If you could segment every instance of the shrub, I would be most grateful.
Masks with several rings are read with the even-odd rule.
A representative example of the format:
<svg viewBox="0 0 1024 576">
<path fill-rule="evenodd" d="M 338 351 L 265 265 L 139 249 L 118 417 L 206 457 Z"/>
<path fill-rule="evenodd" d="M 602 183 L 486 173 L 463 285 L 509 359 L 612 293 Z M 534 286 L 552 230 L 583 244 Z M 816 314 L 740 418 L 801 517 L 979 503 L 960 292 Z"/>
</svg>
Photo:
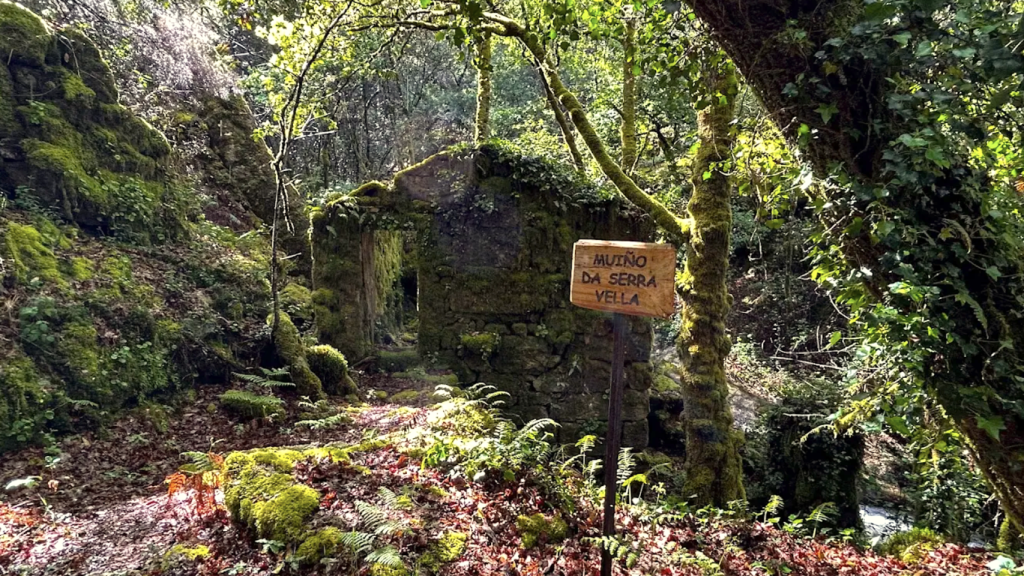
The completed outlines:
<svg viewBox="0 0 1024 576">
<path fill-rule="evenodd" d="M 892 535 L 881 544 L 880 551 L 883 554 L 897 557 L 906 562 L 913 562 L 921 559 L 930 551 L 942 545 L 945 541 L 941 536 L 930 529 L 915 527 L 908 531 L 900 532 Z"/>
<path fill-rule="evenodd" d="M 219 397 L 221 403 L 226 410 L 246 419 L 255 419 L 274 415 L 283 414 L 283 401 L 273 396 L 260 395 L 240 390 L 230 390 Z"/>
</svg>

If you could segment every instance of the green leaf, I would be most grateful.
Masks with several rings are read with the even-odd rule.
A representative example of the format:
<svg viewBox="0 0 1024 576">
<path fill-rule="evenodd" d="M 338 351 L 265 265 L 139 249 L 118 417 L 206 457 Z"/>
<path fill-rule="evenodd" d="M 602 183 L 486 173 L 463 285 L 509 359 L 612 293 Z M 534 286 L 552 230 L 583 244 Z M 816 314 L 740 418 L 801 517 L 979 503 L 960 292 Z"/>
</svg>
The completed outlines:
<svg viewBox="0 0 1024 576">
<path fill-rule="evenodd" d="M 828 346 L 825 348 L 828 349 L 834 347 L 841 339 L 842 335 L 840 331 L 835 331 L 831 333 Z"/>
<path fill-rule="evenodd" d="M 855 217 L 852 223 L 844 229 L 844 234 L 851 236 L 855 236 L 860 233 L 863 225 L 863 219 L 860 217 Z"/>
<path fill-rule="evenodd" d="M 777 229 L 783 226 L 785 222 L 784 219 L 772 219 L 765 222 L 765 225 L 768 229 L 773 230 Z"/>
<path fill-rule="evenodd" d="M 986 270 L 986 272 L 991 278 L 995 280 L 999 279 L 1002 275 L 998 268 L 995 266 L 989 266 Z"/>
<path fill-rule="evenodd" d="M 892 220 L 887 220 L 877 224 L 875 228 L 877 235 L 881 237 L 884 237 L 890 234 L 895 228 L 895 224 Z"/>
<path fill-rule="evenodd" d="M 1000 432 L 1005 429 L 1005 424 L 1003 418 L 998 416 L 986 417 L 980 416 L 976 416 L 976 419 L 978 427 L 986 431 L 994 440 L 999 441 Z"/>
<path fill-rule="evenodd" d="M 928 143 L 928 141 L 922 138 L 914 136 L 910 134 L 903 134 L 899 137 L 899 141 L 906 146 L 910 148 L 916 148 L 926 146 Z"/>
<path fill-rule="evenodd" d="M 968 59 L 973 58 L 976 54 L 976 49 L 969 47 L 965 48 L 961 48 L 953 49 L 952 52 L 956 57 Z"/>
<path fill-rule="evenodd" d="M 902 47 L 906 47 L 909 41 L 912 36 L 910 32 L 904 31 L 893 36 L 893 39 Z"/>
<path fill-rule="evenodd" d="M 915 51 L 915 57 L 922 57 L 930 55 L 933 53 L 932 43 L 926 40 L 919 43 Z"/>
<path fill-rule="evenodd" d="M 893 416 L 886 418 L 886 423 L 895 431 L 905 436 L 910 436 L 911 432 L 903 417 Z"/>
<path fill-rule="evenodd" d="M 634 76 L 639 76 L 642 74 L 642 70 L 639 65 L 634 64 L 632 68 L 632 72 Z"/>
<path fill-rule="evenodd" d="M 827 105 L 822 105 L 815 110 L 822 116 L 823 122 L 827 124 L 834 115 L 838 112 L 838 108 L 833 102 Z"/>
</svg>

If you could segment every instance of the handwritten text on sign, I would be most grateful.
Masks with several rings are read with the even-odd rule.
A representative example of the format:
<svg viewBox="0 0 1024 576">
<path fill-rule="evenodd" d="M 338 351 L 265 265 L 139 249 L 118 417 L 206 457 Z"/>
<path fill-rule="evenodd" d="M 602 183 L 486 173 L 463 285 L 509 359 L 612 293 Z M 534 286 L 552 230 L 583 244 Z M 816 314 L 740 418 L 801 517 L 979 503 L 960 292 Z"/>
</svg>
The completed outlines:
<svg viewBox="0 0 1024 576">
<path fill-rule="evenodd" d="M 667 244 L 589 240 L 580 240 L 574 246 L 571 291 L 571 303 L 580 307 L 642 316 L 669 317 L 675 312 L 674 300 L 675 296 L 674 283 L 676 256 L 675 246 Z"/>
</svg>

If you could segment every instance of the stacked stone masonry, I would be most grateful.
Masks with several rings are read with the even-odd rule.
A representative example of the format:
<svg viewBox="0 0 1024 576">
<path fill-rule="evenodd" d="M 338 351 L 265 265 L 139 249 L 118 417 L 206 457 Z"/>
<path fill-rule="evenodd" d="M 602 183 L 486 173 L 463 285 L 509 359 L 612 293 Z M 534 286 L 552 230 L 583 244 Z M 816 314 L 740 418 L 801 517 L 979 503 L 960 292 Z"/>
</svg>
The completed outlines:
<svg viewBox="0 0 1024 576">
<path fill-rule="evenodd" d="M 490 144 L 476 150 L 446 151 L 398 174 L 391 185 L 373 183 L 331 203 L 313 214 L 314 293 L 320 338 L 356 360 L 372 351 L 373 326 L 380 323 L 368 301 L 402 301 L 386 293 L 401 288 L 396 275 L 367 266 L 367 259 L 390 268 L 414 265 L 417 271 L 420 357 L 435 358 L 453 369 L 463 384 L 485 382 L 511 394 L 506 407 L 524 421 L 549 417 L 559 423 L 559 440 L 567 443 L 587 434 L 605 434 L 612 350 L 611 315 L 578 308 L 568 302 L 573 243 L 582 238 L 651 241 L 655 232 L 652 223 L 613 195 L 600 191 L 571 172 L 545 161 L 522 157 L 502 145 Z M 649 391 L 653 378 L 650 363 L 652 331 L 649 319 L 634 317 L 629 320 L 626 356 L 623 446 L 644 447 L 648 442 Z M 402 262 L 386 261 L 364 246 L 385 243 L 395 246 L 396 235 L 406 239 Z M 366 277 L 396 278 L 392 284 L 370 283 Z M 388 308 L 378 306 L 376 314 L 388 314 Z"/>
</svg>

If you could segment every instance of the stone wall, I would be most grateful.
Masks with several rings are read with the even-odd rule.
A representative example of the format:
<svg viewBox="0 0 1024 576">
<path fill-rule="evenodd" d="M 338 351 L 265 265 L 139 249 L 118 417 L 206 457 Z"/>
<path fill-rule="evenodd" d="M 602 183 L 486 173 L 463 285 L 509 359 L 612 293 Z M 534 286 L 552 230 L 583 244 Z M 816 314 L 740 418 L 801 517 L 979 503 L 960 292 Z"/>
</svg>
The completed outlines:
<svg viewBox="0 0 1024 576">
<path fill-rule="evenodd" d="M 400 279 L 403 260 L 403 234 L 398 231 L 376 228 L 363 221 L 364 216 L 355 205 L 338 201 L 312 211 L 311 243 L 313 262 L 312 279 L 314 288 L 312 298 L 318 341 L 334 346 L 351 361 L 356 362 L 372 354 L 374 344 L 381 341 L 385 335 L 394 335 L 401 330 L 402 297 Z"/>
<path fill-rule="evenodd" d="M 328 243 L 319 236 L 329 223 L 334 228 L 349 226 L 349 233 L 332 236 L 332 243 L 347 235 L 347 249 L 314 250 L 314 290 L 342 290 L 348 303 L 360 301 L 360 282 L 352 281 L 346 289 L 337 286 L 342 276 L 354 280 L 364 251 L 355 248 L 356 235 L 409 229 L 415 233 L 415 249 L 404 255 L 418 270 L 419 355 L 436 359 L 453 369 L 463 384 L 485 382 L 510 393 L 507 408 L 524 420 L 549 417 L 559 422 L 561 439 L 569 442 L 584 434 L 604 434 L 612 348 L 611 315 L 574 307 L 568 302 L 572 247 L 581 238 L 616 240 L 652 240 L 654 226 L 612 194 L 599 190 L 564 168 L 533 158 L 524 158 L 505 146 L 488 145 L 476 150 L 449 151 L 435 156 L 398 174 L 392 185 L 372 184 L 329 204 L 314 222 L 314 245 Z M 627 348 L 624 445 L 640 447 L 647 445 L 652 331 L 649 320 L 631 317 Z M 339 266 L 349 269 L 330 283 L 317 269 Z M 317 323 L 333 324 L 338 314 L 318 312 Z M 326 340 L 340 349 L 338 341 Z"/>
</svg>

